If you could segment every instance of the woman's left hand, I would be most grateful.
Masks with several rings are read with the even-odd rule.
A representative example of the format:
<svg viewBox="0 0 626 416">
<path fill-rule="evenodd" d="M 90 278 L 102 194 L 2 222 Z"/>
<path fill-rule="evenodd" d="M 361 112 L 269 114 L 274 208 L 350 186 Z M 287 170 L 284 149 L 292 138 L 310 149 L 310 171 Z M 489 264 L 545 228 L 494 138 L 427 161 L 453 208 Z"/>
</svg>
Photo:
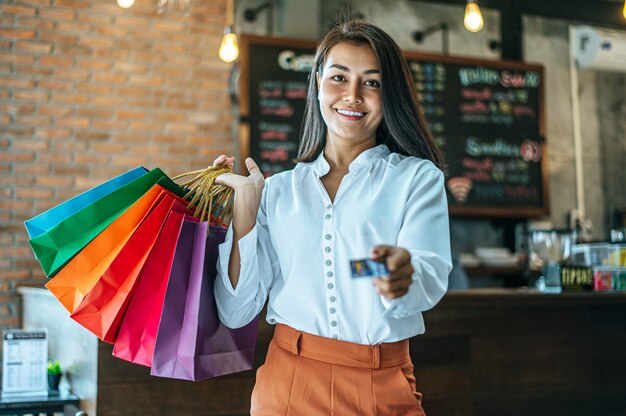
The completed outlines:
<svg viewBox="0 0 626 416">
<path fill-rule="evenodd" d="M 411 255 L 406 249 L 399 247 L 393 246 L 377 245 L 372 250 L 372 259 L 385 259 L 387 267 L 389 271 L 389 275 L 385 277 L 374 278 L 374 284 L 376 292 L 388 299 L 394 299 L 403 296 L 407 293 L 412 282 L 412 277 L 414 270 L 411 263 Z"/>
</svg>

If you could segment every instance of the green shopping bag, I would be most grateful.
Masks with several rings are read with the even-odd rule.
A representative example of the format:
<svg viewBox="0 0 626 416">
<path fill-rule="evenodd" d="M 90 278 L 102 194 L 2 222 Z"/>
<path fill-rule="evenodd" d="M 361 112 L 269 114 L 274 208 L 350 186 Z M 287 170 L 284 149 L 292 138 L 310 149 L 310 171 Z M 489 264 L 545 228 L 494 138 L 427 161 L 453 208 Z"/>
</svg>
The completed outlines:
<svg viewBox="0 0 626 416">
<path fill-rule="evenodd" d="M 99 199 L 64 220 L 46 232 L 30 240 L 29 242 L 46 275 L 52 277 L 87 244 L 108 226 L 153 186 L 158 184 L 180 196 L 184 196 L 183 190 L 169 178 L 165 174 L 161 169 L 155 168 L 149 172 Z"/>
</svg>

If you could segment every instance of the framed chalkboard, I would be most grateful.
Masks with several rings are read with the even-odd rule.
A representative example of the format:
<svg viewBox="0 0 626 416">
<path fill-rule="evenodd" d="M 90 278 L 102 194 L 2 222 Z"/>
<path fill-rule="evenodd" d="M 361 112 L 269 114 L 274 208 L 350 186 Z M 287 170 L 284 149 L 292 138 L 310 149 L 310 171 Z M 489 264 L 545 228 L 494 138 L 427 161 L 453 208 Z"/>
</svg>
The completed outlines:
<svg viewBox="0 0 626 416">
<path fill-rule="evenodd" d="M 544 134 L 543 67 L 515 62 L 494 61 L 405 52 L 406 56 L 431 132 L 447 158 L 446 187 L 451 215 L 496 217 L 538 217 L 548 213 L 546 164 Z M 293 167 L 299 140 L 309 74 L 316 44 L 312 42 L 242 35 L 241 50 L 241 75 L 240 79 L 242 127 L 241 132 L 241 160 L 248 156 L 253 157 L 267 176 Z"/>
</svg>

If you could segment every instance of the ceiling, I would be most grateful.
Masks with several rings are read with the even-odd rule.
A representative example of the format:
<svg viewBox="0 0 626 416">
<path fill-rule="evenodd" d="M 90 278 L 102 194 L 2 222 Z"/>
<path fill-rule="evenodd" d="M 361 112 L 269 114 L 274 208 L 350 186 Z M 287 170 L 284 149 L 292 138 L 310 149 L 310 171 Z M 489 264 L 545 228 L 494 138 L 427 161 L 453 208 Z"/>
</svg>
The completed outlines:
<svg viewBox="0 0 626 416">
<path fill-rule="evenodd" d="M 626 19 L 623 15 L 624 0 L 478 0 L 479 7 L 499 10 L 503 13 L 509 13 L 524 14 L 569 20 L 596 26 L 626 30 Z M 419 0 L 432 3 L 465 5 L 466 0 Z"/>
</svg>

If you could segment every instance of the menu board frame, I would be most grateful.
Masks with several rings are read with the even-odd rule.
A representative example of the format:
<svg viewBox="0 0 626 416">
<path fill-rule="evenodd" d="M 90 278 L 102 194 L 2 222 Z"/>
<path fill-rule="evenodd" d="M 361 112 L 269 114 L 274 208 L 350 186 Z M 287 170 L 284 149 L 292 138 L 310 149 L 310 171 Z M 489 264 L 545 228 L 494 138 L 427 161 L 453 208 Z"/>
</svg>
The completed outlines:
<svg viewBox="0 0 626 416">
<path fill-rule="evenodd" d="M 531 134 L 540 143 L 541 151 L 540 168 L 540 191 L 536 202 L 527 205 L 519 204 L 512 206 L 499 206 L 495 204 L 487 206 L 477 206 L 458 204 L 449 197 L 449 212 L 451 216 L 464 217 L 534 218 L 544 216 L 549 213 L 549 207 L 547 171 L 547 148 L 545 140 L 544 71 L 543 66 L 512 61 L 500 61 L 454 56 L 447 56 L 411 51 L 402 51 L 407 61 L 426 61 L 437 64 L 444 64 L 482 67 L 496 70 L 521 71 L 536 71 L 539 75 L 539 84 L 537 88 L 537 106 L 535 109 L 538 129 Z M 240 112 L 239 135 L 239 151 L 241 172 L 247 172 L 244 162 L 247 157 L 251 155 L 251 147 L 258 138 L 251 137 L 251 123 L 258 115 L 252 113 L 250 106 L 251 96 L 250 85 L 251 73 L 253 69 L 250 59 L 251 48 L 255 46 L 274 46 L 282 48 L 309 49 L 314 53 L 317 42 L 308 40 L 298 40 L 250 35 L 241 35 L 240 76 L 240 95 L 239 108 Z M 299 137 L 301 120 L 297 121 L 297 131 L 291 132 Z"/>
</svg>

